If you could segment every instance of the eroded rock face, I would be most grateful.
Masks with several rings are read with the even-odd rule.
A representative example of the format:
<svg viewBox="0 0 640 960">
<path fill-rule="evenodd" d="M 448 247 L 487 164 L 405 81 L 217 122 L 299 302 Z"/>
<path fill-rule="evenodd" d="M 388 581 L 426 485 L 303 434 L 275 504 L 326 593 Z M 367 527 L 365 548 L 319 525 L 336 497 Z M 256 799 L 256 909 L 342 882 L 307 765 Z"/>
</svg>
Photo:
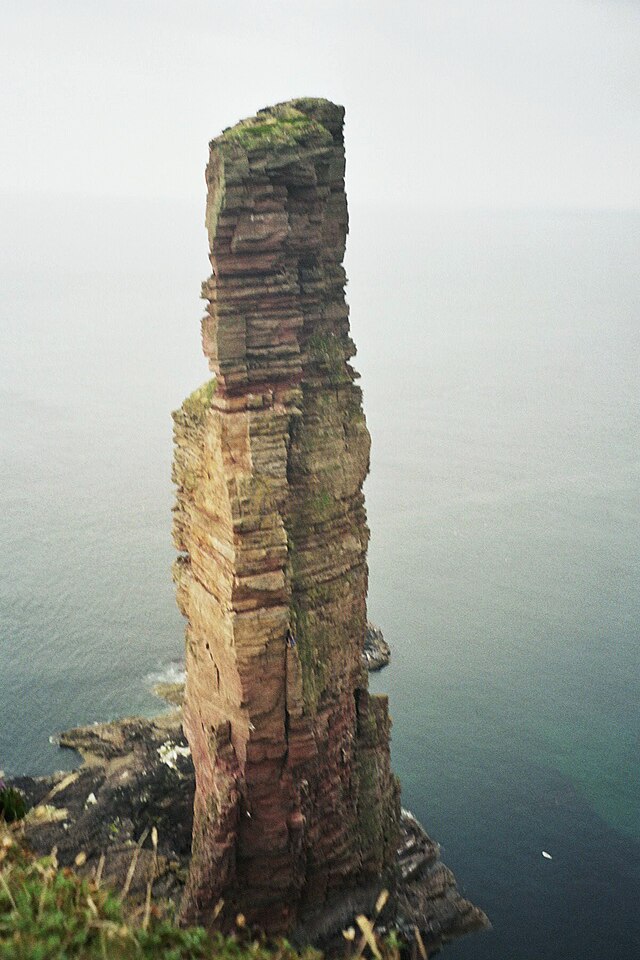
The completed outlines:
<svg viewBox="0 0 640 960">
<path fill-rule="evenodd" d="M 205 922 L 222 895 L 230 913 L 240 908 L 251 921 L 271 931 L 287 931 L 337 891 L 381 877 L 394 860 L 399 820 L 399 790 L 389 767 L 387 698 L 369 696 L 361 657 L 366 629 L 367 529 L 362 487 L 369 465 L 369 440 L 355 374 L 348 361 L 354 353 L 344 295 L 347 212 L 344 185 L 343 109 L 323 100 L 298 100 L 265 110 L 213 140 L 207 172 L 207 218 L 213 275 L 202 287 L 209 306 L 203 324 L 203 346 L 216 379 L 192 395 L 175 415 L 174 479 L 178 487 L 173 537 L 181 554 L 174 568 L 180 607 L 188 621 L 185 726 L 197 774 L 193 858 L 184 914 Z"/>
<path fill-rule="evenodd" d="M 409 890 L 397 860 L 404 848 L 398 784 L 390 770 L 388 700 L 368 694 L 365 649 L 368 533 L 362 488 L 369 465 L 370 440 L 354 371 L 342 266 L 348 223 L 344 181 L 343 109 L 323 100 L 297 100 L 268 109 L 226 131 L 209 145 L 207 213 L 212 275 L 202 286 L 208 305 L 202 328 L 204 350 L 215 378 L 194 392 L 175 414 L 175 544 L 180 553 L 174 569 L 179 605 L 187 620 L 184 727 L 192 752 L 196 781 L 192 859 L 182 918 L 225 925 L 239 912 L 269 933 L 287 933 L 316 940 L 331 936 L 353 913 L 371 910 L 382 887 Z M 487 920 L 459 896 L 452 878 L 433 887 L 431 859 L 421 854 L 417 895 L 407 895 L 406 925 L 428 931 L 430 944 Z M 448 909 L 417 914 L 409 904 L 431 903 L 431 894 Z"/>
</svg>

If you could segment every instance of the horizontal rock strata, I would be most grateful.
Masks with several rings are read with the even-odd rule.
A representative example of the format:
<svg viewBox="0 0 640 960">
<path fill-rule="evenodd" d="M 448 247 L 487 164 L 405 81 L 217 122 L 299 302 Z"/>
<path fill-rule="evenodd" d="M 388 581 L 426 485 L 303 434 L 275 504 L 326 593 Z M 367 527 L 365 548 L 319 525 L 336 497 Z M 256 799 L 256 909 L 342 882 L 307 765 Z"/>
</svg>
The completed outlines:
<svg viewBox="0 0 640 960">
<path fill-rule="evenodd" d="M 176 505 L 174 511 L 174 540 L 180 555 L 174 568 L 179 606 L 187 619 L 185 729 L 193 756 L 196 780 L 192 864 L 183 909 L 184 918 L 225 925 L 239 912 L 270 933 L 288 933 L 320 916 L 349 891 L 377 889 L 393 880 L 400 829 L 399 787 L 390 769 L 387 698 L 369 695 L 363 659 L 366 619 L 368 533 L 362 487 L 368 469 L 370 441 L 354 370 L 342 265 L 347 231 L 342 109 L 324 100 L 298 100 L 270 108 L 226 131 L 209 145 L 207 214 L 212 276 L 202 286 L 208 309 L 202 327 L 203 348 L 215 378 L 193 393 L 174 415 Z"/>
<path fill-rule="evenodd" d="M 369 621 L 366 630 L 364 646 L 361 656 L 362 665 L 370 672 L 376 672 L 389 664 L 391 656 L 391 650 L 383 635 L 381 630 Z M 183 679 L 174 681 L 160 681 L 153 685 L 153 691 L 158 697 L 175 706 L 182 706 L 184 701 L 185 683 Z"/>
</svg>

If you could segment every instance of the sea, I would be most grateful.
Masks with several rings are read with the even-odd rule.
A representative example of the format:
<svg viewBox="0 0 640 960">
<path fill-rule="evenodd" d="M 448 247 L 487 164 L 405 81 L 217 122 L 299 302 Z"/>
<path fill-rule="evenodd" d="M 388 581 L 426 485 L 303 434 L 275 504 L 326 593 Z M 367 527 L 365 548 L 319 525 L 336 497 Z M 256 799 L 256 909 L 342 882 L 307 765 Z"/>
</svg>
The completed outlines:
<svg viewBox="0 0 640 960">
<path fill-rule="evenodd" d="M 634 960 L 640 956 L 640 278 L 640 212 L 600 210 L 453 211 L 380 206 L 352 207 L 347 260 L 352 327 L 373 448 L 366 494 L 371 535 L 369 613 L 392 647 L 392 663 L 370 683 L 391 698 L 393 764 L 403 784 L 403 800 L 437 840 L 465 895 L 488 913 L 493 929 L 446 947 L 450 960 Z M 200 347 L 200 283 L 209 272 L 201 203 L 36 196 L 0 200 L 0 767 L 8 776 L 73 768 L 78 757 L 56 746 L 56 733 L 69 727 L 164 709 L 151 690 L 156 680 L 181 676 L 184 625 L 175 605 L 171 578 L 172 410 L 209 375 Z"/>
</svg>

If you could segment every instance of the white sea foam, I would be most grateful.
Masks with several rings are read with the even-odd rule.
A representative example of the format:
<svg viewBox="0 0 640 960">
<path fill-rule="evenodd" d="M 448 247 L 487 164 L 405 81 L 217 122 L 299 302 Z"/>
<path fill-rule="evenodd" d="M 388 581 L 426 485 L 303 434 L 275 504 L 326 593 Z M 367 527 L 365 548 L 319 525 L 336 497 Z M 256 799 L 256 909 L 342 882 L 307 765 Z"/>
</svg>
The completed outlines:
<svg viewBox="0 0 640 960">
<path fill-rule="evenodd" d="M 177 683 L 184 683 L 186 679 L 186 674 L 184 661 L 180 660 L 176 660 L 168 663 L 157 671 L 149 673 L 145 678 L 145 684 L 152 686 L 161 683 L 166 683 L 170 684 Z"/>
</svg>

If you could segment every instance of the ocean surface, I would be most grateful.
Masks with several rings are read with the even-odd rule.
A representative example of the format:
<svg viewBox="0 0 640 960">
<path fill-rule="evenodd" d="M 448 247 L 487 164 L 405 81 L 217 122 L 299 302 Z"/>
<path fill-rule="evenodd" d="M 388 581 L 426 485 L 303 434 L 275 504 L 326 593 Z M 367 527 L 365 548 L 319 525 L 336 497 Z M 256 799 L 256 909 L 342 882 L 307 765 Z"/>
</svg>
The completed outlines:
<svg viewBox="0 0 640 960">
<path fill-rule="evenodd" d="M 394 765 L 403 782 L 403 799 L 437 839 L 464 892 L 489 913 L 494 930 L 447 948 L 451 960 L 636 960 L 640 954 L 640 376 L 640 281 L 638 273 L 640 214 L 608 212 L 448 212 L 374 209 L 351 210 L 347 289 L 373 449 L 366 491 L 371 531 L 369 609 L 393 648 L 392 664 L 371 685 L 390 694 Z M 151 692 L 153 679 L 179 670 L 184 631 L 171 584 L 171 410 L 208 375 L 199 345 L 199 284 L 208 274 L 202 210 L 195 204 L 43 199 L 0 201 L 0 766 L 8 775 L 71 768 L 77 760 L 49 739 L 70 726 L 163 709 Z"/>
</svg>

